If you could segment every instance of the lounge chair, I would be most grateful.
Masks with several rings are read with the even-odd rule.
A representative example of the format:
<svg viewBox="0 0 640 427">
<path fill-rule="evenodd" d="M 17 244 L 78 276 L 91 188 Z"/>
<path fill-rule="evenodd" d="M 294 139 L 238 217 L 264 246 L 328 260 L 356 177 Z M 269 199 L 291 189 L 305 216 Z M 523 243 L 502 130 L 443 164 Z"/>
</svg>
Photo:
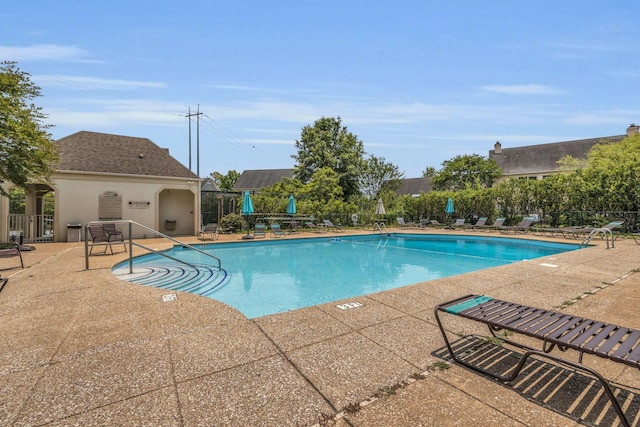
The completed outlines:
<svg viewBox="0 0 640 427">
<path fill-rule="evenodd" d="M 256 223 L 254 227 L 254 232 L 253 234 L 254 238 L 265 238 L 266 236 L 266 225 L 263 223 Z"/>
<path fill-rule="evenodd" d="M 446 226 L 446 224 L 443 224 L 439 222 L 440 221 L 434 219 L 429 221 L 429 225 L 438 228 L 442 228 Z"/>
<path fill-rule="evenodd" d="M 473 229 L 477 227 L 479 228 L 485 226 L 488 219 L 487 217 L 481 217 L 473 224 L 466 224 L 465 227 L 468 228 Z"/>
<path fill-rule="evenodd" d="M 526 217 L 521 220 L 519 224 L 512 226 L 502 226 L 498 228 L 501 232 L 507 234 L 511 232 L 516 233 L 525 233 L 529 232 L 532 225 L 535 221 L 535 218 L 531 217 Z"/>
<path fill-rule="evenodd" d="M 202 230 L 198 234 L 198 239 L 201 240 L 207 240 L 205 239 L 215 240 L 219 238 L 219 228 L 217 223 L 210 223 L 205 225 Z"/>
<path fill-rule="evenodd" d="M 406 222 L 403 217 L 397 217 L 396 219 L 398 224 L 400 227 L 401 228 L 409 228 L 416 227 L 416 224 L 412 222 Z"/>
<path fill-rule="evenodd" d="M 280 224 L 278 223 L 272 223 L 270 226 L 271 230 L 271 234 L 275 237 L 286 237 L 286 233 L 282 230 Z"/>
<path fill-rule="evenodd" d="M 341 225 L 337 226 L 333 224 L 331 220 L 326 220 L 327 219 L 323 220 L 323 222 L 324 225 L 327 229 L 335 231 L 344 231 Z"/>
<path fill-rule="evenodd" d="M 104 246 L 103 254 L 105 254 L 108 248 L 113 256 L 113 251 L 112 244 L 123 244 L 125 251 L 127 250 L 125 244 L 124 239 L 116 234 L 111 237 L 105 230 L 102 224 L 89 224 L 88 228 L 92 241 L 91 247 L 89 255 L 92 255 L 92 251 L 95 246 Z"/>
<path fill-rule="evenodd" d="M 506 219 L 505 217 L 500 217 L 495 220 L 493 224 L 475 225 L 474 228 L 475 228 L 483 230 L 491 230 L 498 229 L 503 226 Z"/>
<path fill-rule="evenodd" d="M 612 232 L 612 238 L 614 238 L 613 234 L 613 230 L 623 225 L 625 221 L 613 221 L 601 227 L 593 227 L 571 228 L 565 229 L 563 233 L 564 237 L 570 236 L 571 237 L 577 238 L 582 236 L 586 237 L 593 231 L 597 229 L 603 229 L 608 230 Z"/>
<path fill-rule="evenodd" d="M 21 246 L 15 242 L 0 245 L 0 258 L 19 257 L 21 267 L 24 268 L 24 264 L 23 259 L 21 253 Z M 3 287 L 8 279 L 4 279 L 0 279 L 0 281 L 5 281 L 2 285 Z"/>
<path fill-rule="evenodd" d="M 305 226 L 311 230 L 314 231 L 318 232 L 322 232 L 322 228 L 315 224 L 315 223 L 308 221 L 309 222 L 305 222 Z"/>
<path fill-rule="evenodd" d="M 466 224 L 465 219 L 463 218 L 458 218 L 460 219 L 456 219 L 456 221 L 452 224 L 450 228 L 453 229 L 457 228 L 455 227 L 459 227 L 463 228 L 471 224 Z"/>
<path fill-rule="evenodd" d="M 435 309 L 435 317 L 449 353 L 454 361 L 464 366 L 502 381 L 509 382 L 517 378 L 530 356 L 546 359 L 561 365 L 584 372 L 598 380 L 621 421 L 622 425 L 630 426 L 608 381 L 594 369 L 583 364 L 583 355 L 590 354 L 638 369 L 640 361 L 640 331 L 559 312 L 531 307 L 478 295 L 468 295 L 457 299 L 437 305 Z M 510 369 L 503 374 L 488 370 L 481 366 L 483 353 L 485 359 L 497 356 L 490 349 L 491 344 L 482 338 L 483 343 L 474 348 L 473 342 L 481 343 L 481 338 L 476 336 L 467 336 L 462 339 L 470 341 L 469 346 L 463 346 L 468 350 L 455 352 L 442 323 L 441 314 L 458 316 L 487 325 L 493 338 L 522 350 L 519 361 Z M 495 335 L 499 329 L 534 338 L 541 341 L 541 350 L 505 338 L 507 335 Z M 578 362 L 571 361 L 550 353 L 556 346 L 560 351 L 575 350 L 578 354 Z M 495 347 L 500 349 L 503 359 L 505 347 Z M 461 327 L 457 323 L 454 328 Z"/>
</svg>

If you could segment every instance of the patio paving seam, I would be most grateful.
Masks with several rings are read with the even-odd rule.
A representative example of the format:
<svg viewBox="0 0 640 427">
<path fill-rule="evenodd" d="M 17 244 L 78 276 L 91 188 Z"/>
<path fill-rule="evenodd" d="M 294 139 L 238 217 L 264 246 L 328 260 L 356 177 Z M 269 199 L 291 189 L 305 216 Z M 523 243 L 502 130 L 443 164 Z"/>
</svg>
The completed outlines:
<svg viewBox="0 0 640 427">
<path fill-rule="evenodd" d="M 331 400 L 309 379 L 301 370 L 287 355 L 273 339 L 262 328 L 258 323 L 252 320 L 252 321 L 266 338 L 274 345 L 277 350 L 278 354 L 308 383 L 312 388 L 332 409 L 335 413 L 339 412 Z"/>
</svg>

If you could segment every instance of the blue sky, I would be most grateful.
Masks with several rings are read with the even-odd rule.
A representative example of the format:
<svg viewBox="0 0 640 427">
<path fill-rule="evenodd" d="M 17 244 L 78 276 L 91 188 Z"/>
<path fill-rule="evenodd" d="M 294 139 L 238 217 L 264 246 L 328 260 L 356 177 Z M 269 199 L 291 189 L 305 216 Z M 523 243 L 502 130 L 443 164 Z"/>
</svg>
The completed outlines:
<svg viewBox="0 0 640 427">
<path fill-rule="evenodd" d="M 397 165 L 407 178 L 420 176 L 428 165 L 439 169 L 443 161 L 462 154 L 487 154 L 498 139 L 504 148 L 622 134 L 630 123 L 640 122 L 640 1 L 553 0 L 549 1 L 322 1 L 120 1 L 98 2 L 69 0 L 62 2 L 40 0 L 7 3 L 0 9 L 0 60 L 15 61 L 41 87 L 43 96 L 35 102 L 46 112 L 55 139 L 83 130 L 149 138 L 189 167 L 187 112 L 201 108 L 199 165 L 196 144 L 196 121 L 192 121 L 191 165 L 203 177 L 214 171 L 294 167 L 295 140 L 300 138 L 301 129 L 321 117 L 342 117 L 342 123 L 363 141 L 365 151 Z"/>
</svg>

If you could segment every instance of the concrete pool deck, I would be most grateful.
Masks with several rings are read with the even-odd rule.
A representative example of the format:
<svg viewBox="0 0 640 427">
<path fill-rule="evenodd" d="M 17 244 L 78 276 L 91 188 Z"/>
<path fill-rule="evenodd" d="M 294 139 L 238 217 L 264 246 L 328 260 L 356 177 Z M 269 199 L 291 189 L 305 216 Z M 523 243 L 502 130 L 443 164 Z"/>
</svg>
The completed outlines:
<svg viewBox="0 0 640 427">
<path fill-rule="evenodd" d="M 597 397 L 597 389 L 582 381 L 569 393 L 564 385 L 573 374 L 565 369 L 542 367 L 521 381 L 504 385 L 460 366 L 438 369 L 448 357 L 432 312 L 436 304 L 469 293 L 479 293 L 544 308 L 557 308 L 567 302 L 563 311 L 640 329 L 639 246 L 632 240 L 619 239 L 608 251 L 600 239 L 590 248 L 395 289 L 361 297 L 249 320 L 232 308 L 214 300 L 179 292 L 175 301 L 162 302 L 167 291 L 120 281 L 111 274 L 111 266 L 127 257 L 125 253 L 90 257 L 90 270 L 85 270 L 84 243 L 37 243 L 35 251 L 23 253 L 26 269 L 16 268 L 16 258 L 0 259 L 1 276 L 11 278 L 0 295 L 0 396 L 0 425 L 19 426 L 113 425 L 222 426 L 399 426 L 438 425 L 569 426 L 582 418 L 587 425 L 615 425 L 617 421 Z M 626 398 L 625 410 L 637 424 L 640 378 L 639 370 L 594 358 L 586 360 L 608 378 L 626 387 L 617 391 Z M 452 317 L 448 323 L 450 332 L 488 334 L 485 330 Z M 170 246 L 167 240 L 149 239 L 144 243 L 159 250 Z M 363 306 L 342 311 L 337 304 L 357 301 Z M 398 230 L 405 232 L 461 233 L 460 231 Z M 222 235 L 221 240 L 240 241 L 240 235 Z M 198 242 L 190 236 L 185 242 Z M 317 233 L 300 234 L 317 237 Z"/>
</svg>

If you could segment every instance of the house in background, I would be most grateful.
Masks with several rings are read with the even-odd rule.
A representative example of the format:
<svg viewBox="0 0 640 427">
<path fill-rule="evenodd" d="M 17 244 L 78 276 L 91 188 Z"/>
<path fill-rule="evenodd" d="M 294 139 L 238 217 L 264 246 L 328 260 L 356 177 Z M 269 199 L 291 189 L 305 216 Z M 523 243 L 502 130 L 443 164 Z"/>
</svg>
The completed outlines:
<svg viewBox="0 0 640 427">
<path fill-rule="evenodd" d="M 420 178 L 409 178 L 401 179 L 401 186 L 395 191 L 399 195 L 409 195 L 412 197 L 419 197 L 423 193 L 430 193 L 433 189 L 431 185 L 431 177 L 422 177 Z"/>
<path fill-rule="evenodd" d="M 586 139 L 510 148 L 503 148 L 500 142 L 496 142 L 493 150 L 489 150 L 489 158 L 495 160 L 502 171 L 501 180 L 510 178 L 541 179 L 560 172 L 558 161 L 567 155 L 581 159 L 585 159 L 590 149 L 596 144 L 603 143 L 619 142 L 628 136 L 638 133 L 639 126 L 632 124 L 627 128 L 627 135 L 621 135 Z"/>
<path fill-rule="evenodd" d="M 59 160 L 51 177 L 51 185 L 35 184 L 25 189 L 26 215 L 9 215 L 8 198 L 0 199 L 0 214 L 3 224 L 0 228 L 0 241 L 7 241 L 10 235 L 23 235 L 26 241 L 67 241 L 69 225 L 86 225 L 89 221 L 104 220 L 131 220 L 169 235 L 196 235 L 200 228 L 200 178 L 170 155 L 167 149 L 160 148 L 149 139 L 92 132 L 81 131 L 55 141 L 59 149 Z M 43 196 L 49 192 L 54 192 L 54 215 L 50 217 L 43 214 Z M 143 229 L 133 229 L 133 238 L 145 238 L 149 232 Z M 10 184 L 4 187 L 7 191 L 11 188 Z"/>
<path fill-rule="evenodd" d="M 263 169 L 261 170 L 244 170 L 232 188 L 234 189 L 232 190 L 240 192 L 248 191 L 252 193 L 257 193 L 263 188 L 279 183 L 285 178 L 293 179 L 294 175 L 294 169 Z"/>
</svg>

